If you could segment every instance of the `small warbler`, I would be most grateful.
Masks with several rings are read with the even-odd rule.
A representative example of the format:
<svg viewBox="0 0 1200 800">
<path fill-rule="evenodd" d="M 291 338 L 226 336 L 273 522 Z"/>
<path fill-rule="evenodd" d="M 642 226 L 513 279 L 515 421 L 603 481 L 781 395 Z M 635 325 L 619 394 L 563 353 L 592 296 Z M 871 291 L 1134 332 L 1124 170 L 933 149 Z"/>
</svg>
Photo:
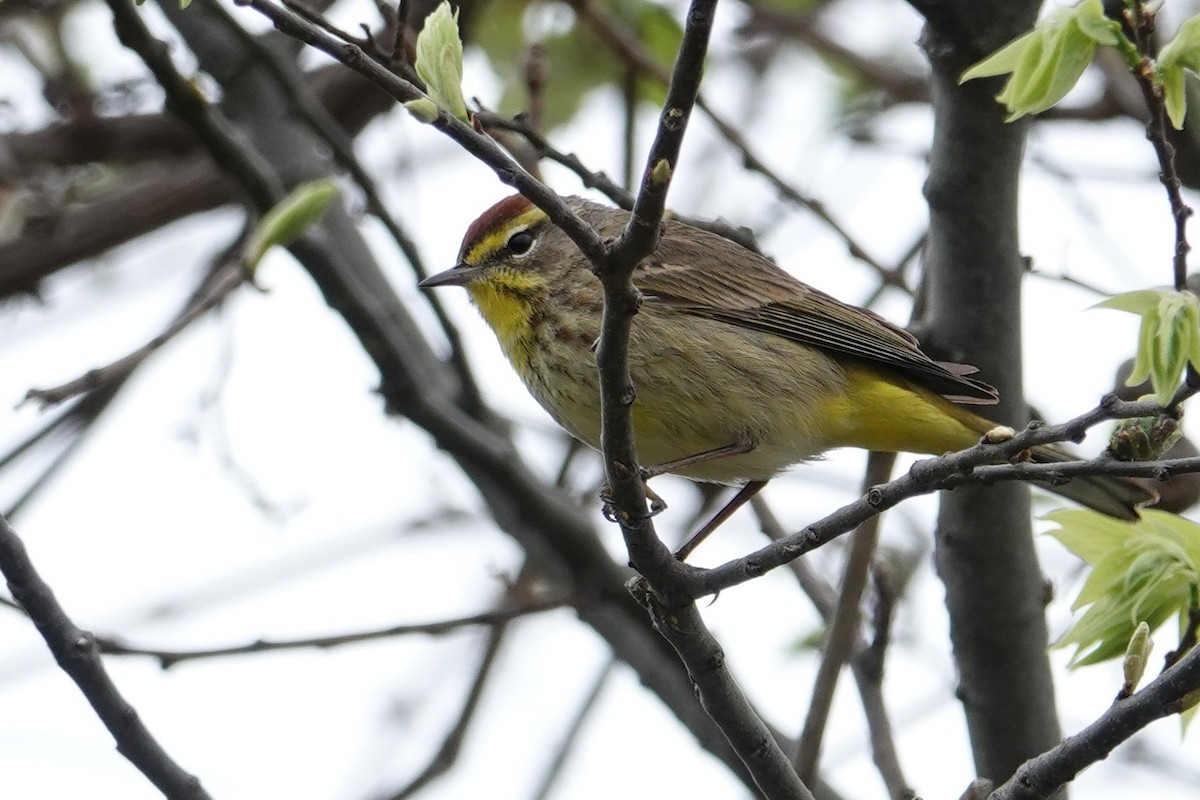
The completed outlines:
<svg viewBox="0 0 1200 800">
<path fill-rule="evenodd" d="M 760 485 L 788 467 L 838 447 L 934 454 L 968 448 L 997 425 L 961 406 L 996 403 L 996 390 L 972 376 L 974 367 L 929 359 L 912 335 L 871 312 L 841 302 L 797 280 L 765 258 L 719 236 L 676 221 L 666 221 L 657 249 L 635 269 L 632 279 L 644 298 L 630 330 L 629 364 L 637 395 L 632 411 L 638 457 L 647 465 L 681 464 L 668 470 L 700 481 Z M 525 197 L 516 194 L 487 209 L 466 231 L 457 266 L 421 281 L 420 287 L 463 286 L 499 340 L 499 345 L 535 399 L 573 436 L 594 448 L 600 448 L 599 386 L 593 348 L 601 330 L 602 288 L 577 246 Z M 1136 506 L 1153 499 L 1153 493 L 1131 480 L 1095 475 L 1046 488 L 1113 517 L 1137 519 Z M 571 196 L 565 203 L 604 238 L 620 236 L 629 218 L 628 212 Z M 1030 453 L 1035 462 L 1060 462 L 1071 457 L 1052 447 L 1036 447 Z"/>
</svg>

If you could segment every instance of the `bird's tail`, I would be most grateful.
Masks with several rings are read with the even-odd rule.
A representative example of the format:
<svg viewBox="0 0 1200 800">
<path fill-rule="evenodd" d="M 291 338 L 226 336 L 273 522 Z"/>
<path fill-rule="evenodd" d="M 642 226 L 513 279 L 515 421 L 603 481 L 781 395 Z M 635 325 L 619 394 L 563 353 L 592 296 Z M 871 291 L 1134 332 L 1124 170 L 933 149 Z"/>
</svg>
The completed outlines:
<svg viewBox="0 0 1200 800">
<path fill-rule="evenodd" d="M 1123 520 L 1136 521 L 1138 517 L 1137 508 L 1158 501 L 1158 494 L 1152 487 L 1138 480 L 1118 476 L 1095 475 L 1078 477 L 1060 484 L 1037 482 L 1045 489 L 1101 513 Z M 1054 447 L 1040 446 L 1030 450 L 1033 462 L 1043 464 L 1058 463 L 1075 460 L 1074 456 Z"/>
</svg>

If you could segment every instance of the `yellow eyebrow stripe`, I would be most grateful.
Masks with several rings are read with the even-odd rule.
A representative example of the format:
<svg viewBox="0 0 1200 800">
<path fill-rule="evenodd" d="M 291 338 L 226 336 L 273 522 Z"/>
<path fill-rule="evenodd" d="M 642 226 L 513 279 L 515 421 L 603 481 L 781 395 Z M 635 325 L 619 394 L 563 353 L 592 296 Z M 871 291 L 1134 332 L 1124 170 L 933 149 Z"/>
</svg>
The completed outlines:
<svg viewBox="0 0 1200 800">
<path fill-rule="evenodd" d="M 511 236 L 521 231 L 526 230 L 547 219 L 545 213 L 536 207 L 530 207 L 528 210 L 509 220 L 504 224 L 485 233 L 479 240 L 463 257 L 463 261 L 468 264 L 477 265 L 484 262 L 489 257 L 503 248 Z"/>
</svg>

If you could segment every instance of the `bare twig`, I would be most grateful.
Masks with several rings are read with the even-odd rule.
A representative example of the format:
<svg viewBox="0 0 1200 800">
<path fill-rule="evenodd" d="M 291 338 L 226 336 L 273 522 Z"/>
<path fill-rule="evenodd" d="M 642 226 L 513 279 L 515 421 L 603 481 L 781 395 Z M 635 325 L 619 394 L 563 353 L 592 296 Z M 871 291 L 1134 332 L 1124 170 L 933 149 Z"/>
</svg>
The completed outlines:
<svg viewBox="0 0 1200 800">
<path fill-rule="evenodd" d="M 860 607 L 877 543 L 881 515 L 876 515 L 863 522 L 854 533 L 844 569 L 838 601 L 827 628 L 821 659 L 796 754 L 796 767 L 802 779 L 810 785 L 816 776 L 822 740 L 842 666 L 850 660 L 860 635 Z M 862 491 L 888 480 L 896 458 L 896 454 L 872 452 L 869 456 Z"/>
<path fill-rule="evenodd" d="M 0 516 L 0 571 L 7 581 L 10 592 L 34 623 L 59 665 L 76 684 L 116 742 L 118 751 L 171 800 L 209 800 L 209 796 L 196 777 L 183 770 L 166 752 L 141 721 L 135 709 L 125 700 L 105 669 L 94 637 L 76 626 L 60 606 L 51 589 L 39 576 L 20 539 L 4 518 Z"/>
<path fill-rule="evenodd" d="M 1191 249 L 1186 232 L 1187 221 L 1193 212 L 1182 198 L 1181 183 L 1175 164 L 1175 150 L 1166 137 L 1166 110 L 1162 86 L 1155 84 L 1150 64 L 1153 54 L 1156 11 L 1147 8 L 1142 0 L 1132 2 L 1132 11 L 1126 10 L 1127 20 L 1132 31 L 1135 44 L 1141 57 L 1141 63 L 1133 72 L 1148 107 L 1149 119 L 1146 124 L 1146 137 L 1151 142 L 1160 166 L 1159 178 L 1167 194 L 1175 227 L 1173 266 L 1174 287 L 1179 291 L 1186 289 L 1187 267 L 1187 256 Z"/>
<path fill-rule="evenodd" d="M 517 618 L 563 607 L 570 600 L 560 597 L 532 601 L 520 605 L 472 615 L 425 623 L 405 624 L 327 636 L 277 640 L 261 639 L 250 643 L 216 648 L 171 650 L 130 645 L 116 637 L 96 637 L 96 641 L 102 653 L 111 655 L 146 656 L 156 659 L 164 670 L 186 661 L 266 653 L 275 651 L 313 648 L 325 649 L 381 639 L 412 635 L 442 636 L 466 627 L 499 625 Z"/>
<path fill-rule="evenodd" d="M 1070 421 L 1054 426 L 1032 424 L 1006 443 L 982 443 L 960 452 L 916 462 L 904 476 L 872 489 L 865 496 L 801 530 L 748 555 L 710 569 L 693 568 L 676 576 L 683 598 L 697 599 L 745 582 L 790 561 L 848 531 L 866 519 L 910 497 L 960 485 L 1002 480 L 1048 480 L 1094 474 L 1153 477 L 1169 476 L 1170 471 L 1200 471 L 1200 459 L 1181 459 L 1177 462 L 1152 462 L 1140 463 L 1099 460 L 1046 465 L 1001 463 L 1034 446 L 1082 439 L 1090 428 L 1106 420 L 1157 415 L 1162 411 L 1154 401 L 1123 402 L 1109 396 L 1101 405 Z M 1193 388 L 1183 387 L 1172 402 L 1173 407 L 1197 391 Z"/>
<path fill-rule="evenodd" d="M 882 695 L 882 680 L 886 636 L 876 614 L 876 638 L 869 643 L 859 634 L 852 649 L 858 654 L 850 662 L 868 726 L 873 760 L 887 788 L 891 800 L 909 800 L 915 796 L 904 776 L 899 760 L 891 724 Z M 838 594 L 828 582 L 813 570 L 805 559 L 794 559 L 787 564 L 801 588 L 813 603 L 821 617 L 828 623 L 838 602 Z M 762 530 L 773 542 L 788 536 L 761 494 L 750 500 Z"/>
<path fill-rule="evenodd" d="M 1010 779 L 991 794 L 988 800 L 1039 800 L 1050 795 L 1088 766 L 1107 757 L 1118 745 L 1155 720 L 1181 712 L 1180 702 L 1183 697 L 1200 687 L 1200 648 L 1194 648 L 1184 658 L 1131 697 L 1117 701 L 1089 726 L 1062 741 L 1059 745 L 1022 765 Z"/>
<path fill-rule="evenodd" d="M 810 211 L 829 227 L 846 245 L 850 254 L 867 265 L 888 283 L 904 289 L 897 275 L 871 256 L 832 216 L 822 202 L 805 194 L 791 185 L 774 171 L 753 151 L 736 126 L 719 115 L 702 96 L 697 96 L 696 104 L 723 137 L 738 153 L 745 168 L 763 176 L 783 198 Z M 668 83 L 669 73 L 644 48 L 637 37 L 621 24 L 598 9 L 588 0 L 567 0 L 572 7 L 618 55 L 639 71 L 664 83 Z"/>
<path fill-rule="evenodd" d="M 296 65 L 282 57 L 258 38 L 251 35 L 218 5 L 213 5 L 225 27 L 266 69 L 277 82 L 299 118 L 305 121 L 330 149 L 337 163 L 349 173 L 361 191 L 368 211 L 381 223 L 410 266 L 417 280 L 422 280 L 430 275 L 415 243 L 387 208 L 373 179 L 359 161 L 354 152 L 352 140 L 316 96 L 312 88 L 303 81 Z M 483 401 L 467 361 L 459 333 L 436 294 L 426 293 L 425 300 L 430 306 L 450 346 L 452 363 L 461 384 L 464 406 L 475 413 L 481 409 Z M 311 12 L 316 18 L 322 16 Z"/>
<path fill-rule="evenodd" d="M 812 800 L 813 795 L 797 775 L 773 735 L 750 705 L 730 673 L 720 646 L 705 625 L 693 602 L 676 611 L 662 607 L 644 580 L 637 580 L 630 585 L 635 597 L 650 612 L 656 628 L 675 648 L 685 665 L 708 714 L 717 722 L 750 771 L 761 793 L 767 799 Z"/>
<path fill-rule="evenodd" d="M 274 206 L 283 196 L 283 190 L 271 169 L 255 151 L 240 144 L 228 121 L 218 109 L 204 100 L 196 91 L 194 85 L 175 68 L 165 44 L 154 39 L 129 0 L 106 0 L 114 16 L 114 26 L 120 41 L 141 58 L 165 92 L 169 109 L 186 122 L 221 168 L 237 177 L 241 187 L 259 209 L 264 210 Z"/>
<path fill-rule="evenodd" d="M 616 659 L 610 658 L 593 681 L 592 687 L 581 704 L 570 727 L 561 738 L 539 784 L 538 788 L 532 796 L 533 800 L 549 800 L 552 792 L 571 751 L 577 742 L 585 723 L 594 709 L 617 664 Z"/>
<path fill-rule="evenodd" d="M 104 366 L 91 369 L 78 378 L 58 386 L 45 389 L 33 388 L 28 391 L 25 401 L 33 400 L 45 407 L 53 406 L 73 397 L 126 378 L 152 355 L 190 325 L 221 304 L 237 289 L 247 282 L 249 276 L 238 259 L 227 256 L 206 282 L 203 291 L 192 298 L 187 305 L 166 328 L 136 350 Z"/>
<path fill-rule="evenodd" d="M 632 565 L 656 587 L 668 586 L 663 580 L 676 562 L 670 550 L 658 538 L 646 509 L 645 486 L 638 472 L 632 422 L 632 409 L 636 392 L 629 369 L 629 332 L 641 298 L 631 278 L 636 265 L 657 247 L 666 201 L 666 197 L 701 81 L 703 64 L 715 15 L 716 0 L 693 0 L 656 134 L 649 153 L 630 218 L 621 236 L 609 247 L 604 260 L 591 262 L 602 284 L 604 299 L 600 336 L 595 350 L 600 388 L 601 436 L 605 473 Z"/>
<path fill-rule="evenodd" d="M 434 756 L 423 770 L 399 790 L 389 795 L 390 800 L 403 800 L 415 796 L 432 781 L 444 774 L 455 764 L 489 677 L 493 674 L 492 670 L 507 631 L 507 619 L 492 624 L 474 679 L 461 708 L 456 722 L 446 734 Z"/>
<path fill-rule="evenodd" d="M 442 108 L 434 121 L 429 124 L 453 140 L 469 153 L 493 170 L 502 182 L 515 188 L 543 210 L 551 220 L 569 236 L 592 263 L 604 263 L 608 250 L 595 231 L 568 208 L 557 195 L 516 164 L 491 138 L 477 132 Z M 237 4 L 251 7 L 272 21 L 277 29 L 324 52 L 371 80 L 401 103 L 424 98 L 424 94 L 411 82 L 395 75 L 386 68 L 368 57 L 359 46 L 342 41 L 289 10 L 268 0 L 236 0 Z"/>
</svg>

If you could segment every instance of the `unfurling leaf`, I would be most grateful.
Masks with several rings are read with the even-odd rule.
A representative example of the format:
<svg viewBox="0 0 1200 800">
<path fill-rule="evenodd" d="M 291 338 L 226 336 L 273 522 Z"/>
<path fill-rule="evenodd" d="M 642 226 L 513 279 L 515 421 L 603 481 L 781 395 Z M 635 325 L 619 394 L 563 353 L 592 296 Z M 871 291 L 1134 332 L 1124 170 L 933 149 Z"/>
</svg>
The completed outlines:
<svg viewBox="0 0 1200 800">
<path fill-rule="evenodd" d="M 1174 615 L 1184 622 L 1200 587 L 1200 525 L 1170 513 L 1143 509 L 1140 522 L 1120 521 L 1088 510 L 1059 510 L 1046 517 L 1060 527 L 1049 533 L 1092 568 L 1074 603 L 1073 610 L 1087 609 L 1054 646 L 1075 646 L 1069 666 L 1076 667 L 1119 657 L 1126 652 L 1140 624 L 1145 623 L 1151 633 Z"/>
<path fill-rule="evenodd" d="M 462 90 L 463 68 L 463 49 L 458 30 L 457 10 L 451 10 L 450 4 L 443 0 L 432 13 L 427 16 L 416 43 L 415 69 L 420 77 L 426 84 L 426 90 L 432 100 L 464 122 L 469 120 Z"/>
<path fill-rule="evenodd" d="M 977 78 L 1009 74 L 1009 80 L 997 98 L 1010 112 L 1008 121 L 1044 111 L 1059 102 L 1074 86 L 1092 60 L 1098 45 L 1116 45 L 1124 35 L 1118 22 L 1105 17 L 1101 0 L 1084 0 L 1075 6 L 1054 11 L 1038 22 L 1035 28 L 969 69 L 961 76 L 960 83 Z"/>
<path fill-rule="evenodd" d="M 1188 363 L 1200 369 L 1200 301 L 1191 291 L 1157 290 L 1143 290 L 1115 296 L 1096 305 L 1097 308 L 1110 308 L 1137 314 L 1142 317 L 1134 367 L 1126 385 L 1135 386 L 1150 378 L 1158 404 L 1165 406 L 1170 402 L 1179 386 Z"/>
<path fill-rule="evenodd" d="M 1193 17 L 1183 23 L 1172 40 L 1162 47 L 1156 61 L 1156 79 L 1162 88 L 1164 103 L 1171 125 L 1177 129 L 1183 129 L 1186 112 L 1186 71 L 1200 74 L 1200 17 Z"/>
<path fill-rule="evenodd" d="M 276 245 L 286 246 L 300 237 L 323 216 L 329 205 L 338 194 L 337 186 L 332 179 L 321 179 L 299 185 L 286 197 L 263 216 L 246 243 L 243 256 L 246 269 L 252 272 L 269 248 Z"/>
<path fill-rule="evenodd" d="M 1166 414 L 1162 414 L 1156 417 L 1146 417 L 1120 420 L 1110 438 L 1107 450 L 1109 455 L 1121 461 L 1146 461 L 1158 459 L 1181 438 L 1183 431 L 1177 418 Z"/>
</svg>

